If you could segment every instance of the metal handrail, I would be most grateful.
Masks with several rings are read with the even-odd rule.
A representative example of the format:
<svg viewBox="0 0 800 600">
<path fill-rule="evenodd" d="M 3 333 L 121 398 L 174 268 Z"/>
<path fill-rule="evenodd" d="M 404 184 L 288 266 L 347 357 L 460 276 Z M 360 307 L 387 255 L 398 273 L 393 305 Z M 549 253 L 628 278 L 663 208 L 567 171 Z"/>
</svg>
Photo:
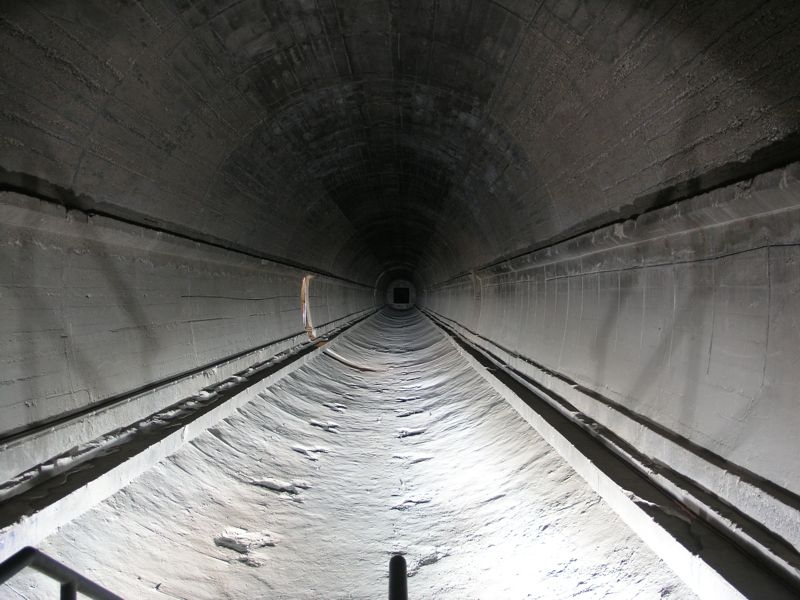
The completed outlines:
<svg viewBox="0 0 800 600">
<path fill-rule="evenodd" d="M 121 597 L 104 588 L 40 551 L 31 547 L 25 547 L 2 563 L 0 567 L 0 584 L 4 583 L 19 572 L 28 567 L 32 568 L 56 581 L 61 584 L 60 600 L 76 600 L 78 592 L 96 600 L 123 600 Z"/>
</svg>

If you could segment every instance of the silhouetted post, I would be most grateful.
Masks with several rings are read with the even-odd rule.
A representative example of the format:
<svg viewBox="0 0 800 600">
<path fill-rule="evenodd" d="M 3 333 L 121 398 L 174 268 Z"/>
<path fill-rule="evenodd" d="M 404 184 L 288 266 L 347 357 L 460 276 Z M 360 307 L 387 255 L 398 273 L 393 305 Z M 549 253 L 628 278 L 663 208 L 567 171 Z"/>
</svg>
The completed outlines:
<svg viewBox="0 0 800 600">
<path fill-rule="evenodd" d="M 389 565 L 389 600 L 408 600 L 406 562 L 403 556 L 396 555 L 391 558 Z"/>
<path fill-rule="evenodd" d="M 77 586 L 75 582 L 71 581 L 70 582 L 66 582 L 61 585 L 60 600 L 77 600 Z"/>
</svg>

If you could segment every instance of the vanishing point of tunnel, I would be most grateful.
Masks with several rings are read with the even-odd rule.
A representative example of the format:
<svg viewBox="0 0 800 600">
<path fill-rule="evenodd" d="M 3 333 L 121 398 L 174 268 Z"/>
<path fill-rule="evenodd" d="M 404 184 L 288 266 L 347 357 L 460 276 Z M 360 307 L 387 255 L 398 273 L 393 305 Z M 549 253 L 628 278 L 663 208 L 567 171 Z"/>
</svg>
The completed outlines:
<svg viewBox="0 0 800 600">
<path fill-rule="evenodd" d="M 391 557 L 404 557 L 411 599 L 797 599 L 800 593 L 800 4 L 794 1 L 470 0 L 0 0 L 0 598 L 32 600 L 103 587 L 116 597 L 157 599 L 276 598 L 386 598 Z M 16 569 L 29 546 L 63 564 L 58 576 L 36 561 Z"/>
</svg>

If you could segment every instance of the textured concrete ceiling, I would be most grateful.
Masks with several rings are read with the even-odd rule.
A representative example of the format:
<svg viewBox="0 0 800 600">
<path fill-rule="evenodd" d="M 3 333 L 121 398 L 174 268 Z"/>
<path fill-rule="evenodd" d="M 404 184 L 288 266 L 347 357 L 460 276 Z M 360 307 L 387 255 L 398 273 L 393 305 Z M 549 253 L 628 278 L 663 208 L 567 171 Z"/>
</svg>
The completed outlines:
<svg viewBox="0 0 800 600">
<path fill-rule="evenodd" d="M 800 5 L 796 2 L 689 2 L 469 0 L 157 0 L 5 1 L 0 2 L 0 164 L 5 180 L 44 190 L 51 184 L 106 210 L 223 240 L 269 255 L 370 283 L 386 268 L 432 282 L 605 221 L 630 207 L 640 207 L 708 173 L 719 172 L 788 141 L 800 124 Z"/>
</svg>

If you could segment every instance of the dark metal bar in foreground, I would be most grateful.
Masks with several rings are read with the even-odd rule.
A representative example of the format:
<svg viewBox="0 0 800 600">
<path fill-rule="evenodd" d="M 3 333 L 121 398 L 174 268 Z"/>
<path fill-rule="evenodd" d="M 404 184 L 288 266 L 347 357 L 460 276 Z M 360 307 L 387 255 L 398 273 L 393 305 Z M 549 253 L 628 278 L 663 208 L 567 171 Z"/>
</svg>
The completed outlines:
<svg viewBox="0 0 800 600">
<path fill-rule="evenodd" d="M 407 585 L 407 575 L 406 562 L 403 556 L 396 555 L 391 558 L 389 565 L 389 600 L 408 600 Z"/>
<path fill-rule="evenodd" d="M 61 584 L 61 600 L 76 600 L 78 592 L 96 600 L 124 600 L 120 597 L 109 591 L 36 549 L 31 547 L 25 547 L 0 565 L 0 583 L 3 583 L 27 567 L 30 567 L 46 575 Z"/>
</svg>

